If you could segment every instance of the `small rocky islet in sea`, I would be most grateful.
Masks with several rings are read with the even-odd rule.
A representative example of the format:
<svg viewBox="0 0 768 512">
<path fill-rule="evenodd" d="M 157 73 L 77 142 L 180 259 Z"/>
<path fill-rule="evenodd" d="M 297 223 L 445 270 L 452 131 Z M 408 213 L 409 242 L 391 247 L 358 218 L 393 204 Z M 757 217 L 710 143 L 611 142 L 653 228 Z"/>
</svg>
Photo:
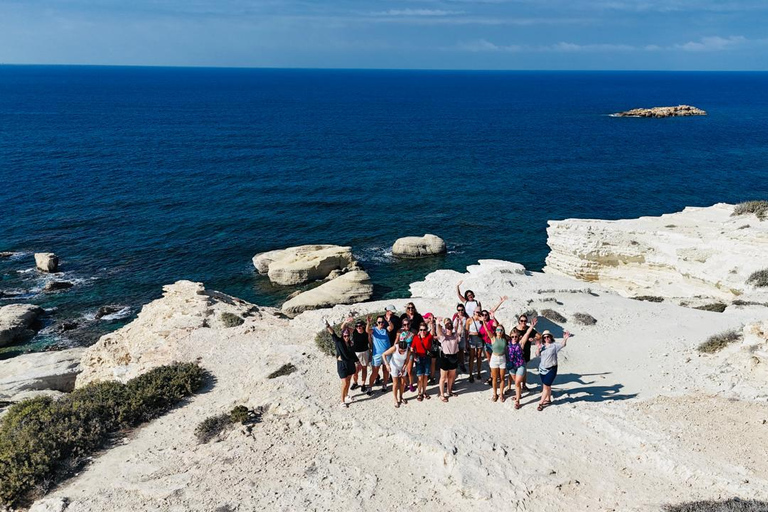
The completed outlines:
<svg viewBox="0 0 768 512">
<path fill-rule="evenodd" d="M 612 114 L 611 117 L 644 117 L 659 118 L 674 117 L 697 116 L 706 116 L 707 112 L 694 106 L 686 105 L 680 105 L 676 106 L 672 106 L 645 108 L 638 108 Z"/>
</svg>

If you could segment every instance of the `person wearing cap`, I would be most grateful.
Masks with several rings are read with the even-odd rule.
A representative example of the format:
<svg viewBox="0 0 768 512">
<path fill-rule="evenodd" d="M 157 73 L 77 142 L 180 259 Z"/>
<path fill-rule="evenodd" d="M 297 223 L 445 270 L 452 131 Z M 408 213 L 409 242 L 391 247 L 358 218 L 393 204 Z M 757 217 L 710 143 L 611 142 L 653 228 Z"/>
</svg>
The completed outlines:
<svg viewBox="0 0 768 512">
<path fill-rule="evenodd" d="M 413 338 L 411 348 L 417 379 L 417 400 L 420 402 L 424 399 L 430 400 L 430 396 L 427 392 L 427 383 L 429 376 L 432 361 L 431 352 L 434 338 L 433 333 L 429 331 L 427 323 L 422 322 L 419 327 L 418 332 Z M 430 314 L 426 314 L 424 319 L 433 321 L 434 317 Z"/>
<path fill-rule="evenodd" d="M 355 327 L 352 333 L 353 349 L 357 357 L 356 371 L 353 377 L 353 382 L 350 389 L 355 390 L 358 386 L 358 377 L 361 373 L 362 386 L 359 388 L 364 394 L 367 390 L 366 381 L 367 383 L 368 368 L 370 361 L 371 315 L 367 316 L 367 323 L 363 323 L 360 319 L 355 323 Z M 350 324 L 354 321 L 351 317 L 348 320 Z"/>
<path fill-rule="evenodd" d="M 395 329 L 392 320 L 387 321 L 386 317 L 381 315 L 376 318 L 376 322 L 375 326 L 368 324 L 367 330 L 371 338 L 372 352 L 371 363 L 372 369 L 367 392 L 368 396 L 373 394 L 373 387 L 376 383 L 379 375 L 379 369 L 383 367 L 383 371 L 382 392 L 386 392 L 386 386 L 389 379 L 389 371 L 387 365 L 387 361 L 384 360 L 384 354 L 392 345 L 390 339 L 390 335 Z"/>
<path fill-rule="evenodd" d="M 348 394 L 352 375 L 354 375 L 357 358 L 353 350 L 353 345 L 351 341 L 351 334 L 347 329 L 343 329 L 341 338 L 336 334 L 326 319 L 325 324 L 326 329 L 330 334 L 334 342 L 337 361 L 337 372 L 341 381 L 341 407 L 347 408 L 352 399 Z"/>
<path fill-rule="evenodd" d="M 440 369 L 439 394 L 440 399 L 444 402 L 448 402 L 449 397 L 457 396 L 453 391 L 453 385 L 455 381 L 459 358 L 459 335 L 455 331 L 453 322 L 448 319 L 438 318 L 436 325 L 436 330 L 433 323 L 433 334 L 435 332 L 441 347 L 439 362 Z"/>
<path fill-rule="evenodd" d="M 539 368 L 539 372 L 543 388 L 540 401 L 537 410 L 542 411 L 544 407 L 551 404 L 551 387 L 557 374 L 558 366 L 558 352 L 567 346 L 567 341 L 572 335 L 566 330 L 562 342 L 555 342 L 553 336 L 549 330 L 545 330 L 542 334 L 543 345 L 540 341 L 537 344 L 537 354 L 540 358 Z"/>
</svg>

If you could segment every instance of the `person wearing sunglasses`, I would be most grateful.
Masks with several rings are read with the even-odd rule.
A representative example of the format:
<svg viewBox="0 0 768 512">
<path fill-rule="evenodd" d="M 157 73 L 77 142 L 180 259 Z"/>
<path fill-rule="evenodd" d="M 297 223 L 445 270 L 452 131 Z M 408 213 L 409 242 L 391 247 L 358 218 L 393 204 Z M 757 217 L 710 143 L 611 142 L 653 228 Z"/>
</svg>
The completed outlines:
<svg viewBox="0 0 768 512">
<path fill-rule="evenodd" d="M 460 288 L 463 281 L 459 281 L 456 288 L 457 294 L 461 303 L 465 306 L 467 315 L 472 318 L 475 310 L 481 309 L 481 304 L 476 300 L 474 292 L 471 290 L 467 290 L 463 295 Z"/>
<path fill-rule="evenodd" d="M 408 345 L 410 358 L 407 364 L 406 371 L 408 379 L 408 384 L 410 392 L 416 392 L 416 385 L 414 384 L 413 371 L 413 358 L 410 349 L 414 338 L 414 334 L 411 330 L 410 319 L 406 317 L 402 319 L 400 331 L 397 334 L 397 343 L 403 342 Z"/>
<path fill-rule="evenodd" d="M 491 354 L 489 358 L 489 363 L 491 375 L 493 395 L 491 400 L 495 402 L 501 397 L 501 402 L 505 402 L 506 376 L 506 357 L 508 341 L 503 326 L 497 323 L 494 328 L 493 334 L 490 338 L 491 342 Z"/>
<path fill-rule="evenodd" d="M 453 322 L 447 319 L 437 318 L 436 329 L 433 325 L 433 333 L 436 333 L 438 339 L 441 346 L 439 365 L 440 369 L 439 394 L 440 400 L 447 403 L 450 397 L 456 396 L 453 390 L 459 359 L 459 335 L 455 332 Z"/>
<path fill-rule="evenodd" d="M 467 337 L 469 349 L 469 365 L 468 369 L 469 377 L 469 382 L 473 383 L 475 379 L 473 372 L 473 367 L 476 360 L 477 365 L 477 379 L 480 380 L 481 376 L 481 365 L 484 343 L 482 336 L 479 334 L 482 327 L 482 312 L 479 310 L 475 310 L 472 316 L 467 319 L 465 323 L 465 330 Z"/>
<path fill-rule="evenodd" d="M 405 376 L 408 370 L 409 362 L 411 358 L 410 346 L 404 341 L 399 341 L 396 345 L 388 349 L 383 355 L 389 358 L 390 370 L 393 381 L 393 395 L 396 409 L 402 404 L 407 404 L 407 400 L 403 396 L 405 381 Z"/>
<path fill-rule="evenodd" d="M 551 387 L 556 377 L 558 368 L 558 352 L 567 346 L 567 342 L 571 335 L 568 331 L 564 332 L 563 342 L 555 342 L 553 336 L 548 329 L 542 333 L 542 337 L 543 345 L 541 342 L 537 343 L 537 354 L 540 358 L 539 368 L 539 372 L 543 388 L 540 401 L 537 410 L 542 411 L 544 407 L 550 405 L 552 400 Z"/>
<path fill-rule="evenodd" d="M 431 354 L 433 342 L 433 334 L 429 331 L 426 323 L 422 322 L 419 327 L 418 332 L 413 338 L 411 347 L 417 380 L 417 400 L 420 402 L 426 399 L 431 399 L 427 392 L 427 384 L 431 368 L 432 359 Z M 434 321 L 434 317 L 430 318 Z"/>
<path fill-rule="evenodd" d="M 527 366 L 531 359 L 531 351 L 534 340 L 540 340 L 540 335 L 534 328 L 529 337 L 529 342 L 524 345 L 523 350 L 523 356 L 526 367 L 527 370 Z M 518 319 L 518 324 L 513 330 L 518 333 L 521 339 L 525 334 L 530 326 L 528 324 L 528 316 L 525 314 L 521 314 Z M 527 371 L 524 374 L 522 381 L 522 391 L 529 391 L 527 384 Z"/>
<path fill-rule="evenodd" d="M 381 391 L 386 393 L 386 386 L 389 378 L 389 374 L 386 362 L 383 358 L 384 353 L 393 345 L 390 342 L 390 333 L 395 329 L 394 325 L 391 321 L 387 322 L 385 316 L 377 316 L 375 326 L 368 325 L 367 329 L 371 338 L 372 350 L 371 364 L 372 368 L 367 392 L 368 396 L 373 394 L 373 387 L 379 375 L 379 370 L 383 365 L 383 378 Z"/>
<path fill-rule="evenodd" d="M 452 330 L 458 337 L 458 368 L 464 373 L 468 372 L 465 364 L 465 355 L 468 341 L 465 329 L 466 322 L 470 318 L 467 314 L 463 302 L 456 305 L 456 311 L 452 318 Z"/>
<path fill-rule="evenodd" d="M 495 313 L 499 308 L 508 298 L 507 296 L 501 296 L 498 304 L 489 311 L 485 310 L 482 310 L 482 325 L 479 332 L 484 342 L 484 347 L 486 354 L 487 360 L 490 361 L 492 354 L 491 339 L 496 327 L 498 323 L 495 318 Z M 485 384 L 491 385 L 492 377 L 489 377 Z"/>
<path fill-rule="evenodd" d="M 421 314 L 418 313 L 415 306 L 413 302 L 409 302 L 406 306 L 406 312 L 400 317 L 401 321 L 408 319 L 409 321 L 411 331 L 414 335 L 418 333 L 419 326 L 424 320 Z"/>
<path fill-rule="evenodd" d="M 533 332 L 535 332 L 534 328 L 537 323 L 537 319 L 535 316 L 522 337 L 518 330 L 514 329 L 510 332 L 509 339 L 507 357 L 507 374 L 509 378 L 508 388 L 511 389 L 514 381 L 515 391 L 515 409 L 519 409 L 522 390 L 522 385 L 523 379 L 526 374 L 526 365 L 524 357 L 524 347 L 528 344 Z"/>
<path fill-rule="evenodd" d="M 342 331 L 342 335 L 340 338 L 335 332 L 326 319 L 325 324 L 326 329 L 330 334 L 335 345 L 336 356 L 337 360 L 337 372 L 341 381 L 341 407 L 347 408 L 352 398 L 348 395 L 352 375 L 354 375 L 357 358 L 354 352 L 350 332 L 346 329 Z"/>
<path fill-rule="evenodd" d="M 353 348 L 358 360 L 356 367 L 356 371 L 353 377 L 353 382 L 350 389 L 355 390 L 358 386 L 358 378 L 360 375 L 363 384 L 360 387 L 361 392 L 366 393 L 368 389 L 366 385 L 368 372 L 368 367 L 370 363 L 371 316 L 368 316 L 366 324 L 361 321 L 355 322 L 355 327 L 352 333 Z M 352 318 L 349 322 L 352 323 Z"/>
</svg>

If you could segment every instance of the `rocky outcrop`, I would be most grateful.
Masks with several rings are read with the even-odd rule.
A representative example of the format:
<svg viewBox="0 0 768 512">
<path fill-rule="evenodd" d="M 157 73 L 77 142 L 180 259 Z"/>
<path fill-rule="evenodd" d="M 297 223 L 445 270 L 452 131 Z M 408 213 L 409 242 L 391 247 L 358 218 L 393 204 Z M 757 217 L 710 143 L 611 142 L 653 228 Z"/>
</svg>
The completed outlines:
<svg viewBox="0 0 768 512">
<path fill-rule="evenodd" d="M 629 296 L 658 296 L 670 298 L 702 300 L 713 299 L 729 302 L 738 297 L 765 301 L 765 292 L 746 283 L 752 273 L 768 266 L 768 225 L 741 217 L 731 217 L 734 205 L 718 204 L 708 208 L 687 208 L 681 212 L 654 217 L 612 221 L 585 219 L 570 219 L 549 222 L 548 241 L 551 250 L 546 260 L 545 273 L 571 276 L 584 281 L 595 282 Z"/>
<path fill-rule="evenodd" d="M 325 308 L 341 304 L 351 304 L 368 300 L 372 296 L 373 286 L 367 273 L 360 270 L 356 270 L 344 274 L 315 288 L 297 295 L 283 304 L 282 311 L 289 316 L 294 316 L 306 310 Z"/>
<path fill-rule="evenodd" d="M 400 238 L 393 244 L 392 252 L 394 256 L 405 258 L 418 258 L 431 256 L 446 253 L 446 245 L 444 240 L 432 234 L 427 234 L 422 237 L 412 236 Z"/>
<path fill-rule="evenodd" d="M 645 108 L 638 108 L 610 115 L 616 117 L 646 117 L 659 118 L 685 116 L 702 116 L 707 115 L 706 111 L 700 109 L 689 105 L 680 105 L 676 106 L 659 107 Z"/>
<path fill-rule="evenodd" d="M 176 361 L 193 361 L 200 353 L 184 349 L 181 344 L 193 331 L 208 328 L 223 328 L 221 313 L 228 312 L 245 318 L 258 308 L 247 302 L 221 293 L 205 290 L 203 284 L 189 281 L 179 281 L 163 287 L 163 297 L 144 306 L 134 321 L 119 330 L 102 336 L 96 344 L 88 348 L 82 357 L 83 373 L 76 379 L 78 387 L 93 381 L 104 380 L 119 380 L 124 382 L 152 368 Z"/>
<path fill-rule="evenodd" d="M 13 256 L 14 254 L 14 252 L 8 251 L 0 251 L 0 258 L 9 258 Z"/>
<path fill-rule="evenodd" d="M 81 371 L 80 361 L 86 349 L 82 347 L 58 351 L 25 354 L 0 362 L 0 401 L 17 401 L 33 392 L 51 390 L 61 392 L 69 392 L 74 389 L 76 377 Z"/>
<path fill-rule="evenodd" d="M 26 341 L 34 336 L 38 329 L 39 318 L 43 315 L 44 311 L 41 307 L 30 304 L 12 304 L 6 306 L 0 307 L 0 347 L 16 343 L 20 343 Z"/>
<path fill-rule="evenodd" d="M 43 291 L 50 292 L 64 290 L 74 287 L 74 283 L 66 281 L 53 281 L 46 283 Z"/>
<path fill-rule="evenodd" d="M 58 270 L 59 262 L 59 258 L 53 253 L 35 253 L 34 256 L 37 269 L 44 272 L 55 272 Z"/>
<path fill-rule="evenodd" d="M 333 271 L 356 268 L 350 247 L 346 247 L 334 245 L 305 245 L 258 254 L 253 257 L 253 264 L 259 273 L 267 274 L 271 282 L 281 285 L 297 285 L 312 281 L 325 279 Z"/>
</svg>

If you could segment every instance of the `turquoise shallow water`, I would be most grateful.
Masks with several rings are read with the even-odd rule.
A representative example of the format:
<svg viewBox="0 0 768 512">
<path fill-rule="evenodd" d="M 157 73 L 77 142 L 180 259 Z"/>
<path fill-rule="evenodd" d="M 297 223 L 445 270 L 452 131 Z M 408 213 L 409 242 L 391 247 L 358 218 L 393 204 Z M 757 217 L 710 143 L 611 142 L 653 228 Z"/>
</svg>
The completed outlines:
<svg viewBox="0 0 768 512">
<path fill-rule="evenodd" d="M 160 295 L 162 285 L 183 278 L 203 281 L 208 286 L 260 304 L 279 304 L 293 289 L 276 287 L 254 273 L 249 259 L 257 252 L 304 243 L 349 244 L 374 280 L 376 298 L 407 294 L 407 284 L 438 268 L 462 269 L 482 257 L 512 260 L 540 270 L 547 252 L 546 220 L 572 217 L 623 218 L 677 211 L 684 207 L 768 197 L 768 73 L 489 72 L 359 71 L 0 66 L 0 251 L 18 251 L 14 258 L 0 259 L 0 290 L 22 293 L 1 303 L 31 301 L 56 310 L 50 322 L 73 318 L 90 327 L 69 337 L 82 344 L 130 319 L 89 321 L 98 306 L 117 303 L 135 313 L 142 304 Z M 445 237 L 450 251 L 445 257 L 419 261 L 394 261 L 387 251 L 396 237 L 429 232 Z M 65 277 L 78 283 L 72 290 L 55 294 L 39 294 L 43 281 L 33 268 L 32 252 L 49 250 L 61 255 Z M 659 120 L 610 118 L 605 114 L 634 107 L 688 103 L 708 110 L 710 116 Z M 45 332 L 24 350 L 63 340 Z"/>
</svg>

